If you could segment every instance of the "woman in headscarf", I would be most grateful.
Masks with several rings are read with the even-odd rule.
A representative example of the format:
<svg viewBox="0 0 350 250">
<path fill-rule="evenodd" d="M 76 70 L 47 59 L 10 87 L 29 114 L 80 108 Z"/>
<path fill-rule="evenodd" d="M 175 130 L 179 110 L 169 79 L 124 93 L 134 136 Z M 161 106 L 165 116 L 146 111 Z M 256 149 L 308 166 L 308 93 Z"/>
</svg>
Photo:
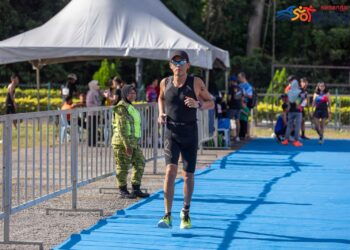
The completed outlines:
<svg viewBox="0 0 350 250">
<path fill-rule="evenodd" d="M 287 92 L 288 98 L 288 123 L 286 132 L 285 139 L 282 143 L 284 145 L 288 145 L 288 144 L 290 140 L 290 135 L 293 128 L 294 126 L 294 138 L 293 145 L 297 147 L 303 146 L 303 145 L 299 140 L 301 123 L 302 119 L 302 110 L 300 104 L 301 100 L 300 96 L 301 90 L 299 84 L 299 82 L 294 78 L 291 83 L 291 87 L 288 93 Z"/>
<path fill-rule="evenodd" d="M 116 164 L 116 172 L 117 184 L 119 188 L 119 193 L 121 198 L 134 198 L 139 197 L 144 198 L 150 195 L 141 191 L 140 187 L 145 165 L 145 160 L 142 152 L 140 148 L 141 128 L 141 116 L 138 110 L 132 104 L 136 99 L 136 89 L 131 85 L 125 85 L 121 90 L 121 95 L 122 99 L 114 109 L 115 118 L 113 124 L 114 131 L 112 141 L 112 145 L 114 152 Z M 132 189 L 132 193 L 129 192 L 127 188 L 127 180 L 129 165 L 132 164 L 133 170 L 131 179 Z"/>
<path fill-rule="evenodd" d="M 89 82 L 88 87 L 89 85 L 89 90 L 86 97 L 86 105 L 88 108 L 91 107 L 96 107 L 101 106 L 101 94 L 99 90 L 99 83 L 97 80 L 93 80 Z M 91 146 L 96 146 L 97 138 L 97 116 L 98 116 L 97 112 L 88 112 L 88 145 Z"/>
</svg>

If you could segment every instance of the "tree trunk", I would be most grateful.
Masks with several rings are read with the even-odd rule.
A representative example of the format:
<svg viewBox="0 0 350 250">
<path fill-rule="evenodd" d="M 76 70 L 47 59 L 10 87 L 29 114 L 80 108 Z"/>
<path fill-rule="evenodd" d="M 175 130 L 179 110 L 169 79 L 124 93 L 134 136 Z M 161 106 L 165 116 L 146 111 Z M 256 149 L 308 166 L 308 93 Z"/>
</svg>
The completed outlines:
<svg viewBox="0 0 350 250">
<path fill-rule="evenodd" d="M 248 30 L 247 54 L 248 56 L 252 54 L 254 49 L 260 47 L 261 30 L 262 28 L 264 12 L 264 7 L 265 1 L 263 0 L 254 0 L 253 3 L 254 8 L 254 12 L 249 21 Z"/>
</svg>

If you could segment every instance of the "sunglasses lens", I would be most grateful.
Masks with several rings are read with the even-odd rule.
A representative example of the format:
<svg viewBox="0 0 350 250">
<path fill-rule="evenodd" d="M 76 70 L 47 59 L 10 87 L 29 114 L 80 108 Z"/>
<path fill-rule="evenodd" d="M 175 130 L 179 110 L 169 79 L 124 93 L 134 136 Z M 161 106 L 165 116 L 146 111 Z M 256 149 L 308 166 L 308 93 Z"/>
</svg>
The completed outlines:
<svg viewBox="0 0 350 250">
<path fill-rule="evenodd" d="M 177 61 L 173 60 L 172 59 L 171 63 L 176 66 L 182 66 L 186 64 L 186 60 Z"/>
</svg>

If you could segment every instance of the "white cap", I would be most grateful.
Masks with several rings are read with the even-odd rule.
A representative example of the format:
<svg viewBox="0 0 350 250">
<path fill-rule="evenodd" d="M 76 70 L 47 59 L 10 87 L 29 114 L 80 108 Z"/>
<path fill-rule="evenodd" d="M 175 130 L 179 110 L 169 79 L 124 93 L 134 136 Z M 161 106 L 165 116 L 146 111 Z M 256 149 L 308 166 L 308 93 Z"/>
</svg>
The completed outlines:
<svg viewBox="0 0 350 250">
<path fill-rule="evenodd" d="M 77 78 L 77 75 L 73 73 L 71 73 L 67 75 L 67 78 L 70 79 L 74 79 L 76 82 Z"/>
</svg>

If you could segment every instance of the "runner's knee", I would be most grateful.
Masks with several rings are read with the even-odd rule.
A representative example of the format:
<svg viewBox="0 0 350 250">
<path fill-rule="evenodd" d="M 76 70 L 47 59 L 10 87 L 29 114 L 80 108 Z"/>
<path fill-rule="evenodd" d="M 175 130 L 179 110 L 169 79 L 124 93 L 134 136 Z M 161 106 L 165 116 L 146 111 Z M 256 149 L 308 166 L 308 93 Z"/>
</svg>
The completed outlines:
<svg viewBox="0 0 350 250">
<path fill-rule="evenodd" d="M 176 179 L 177 173 L 177 166 L 175 165 L 169 164 L 168 166 L 167 164 L 166 175 L 166 180 L 170 181 L 174 181 Z"/>
</svg>

